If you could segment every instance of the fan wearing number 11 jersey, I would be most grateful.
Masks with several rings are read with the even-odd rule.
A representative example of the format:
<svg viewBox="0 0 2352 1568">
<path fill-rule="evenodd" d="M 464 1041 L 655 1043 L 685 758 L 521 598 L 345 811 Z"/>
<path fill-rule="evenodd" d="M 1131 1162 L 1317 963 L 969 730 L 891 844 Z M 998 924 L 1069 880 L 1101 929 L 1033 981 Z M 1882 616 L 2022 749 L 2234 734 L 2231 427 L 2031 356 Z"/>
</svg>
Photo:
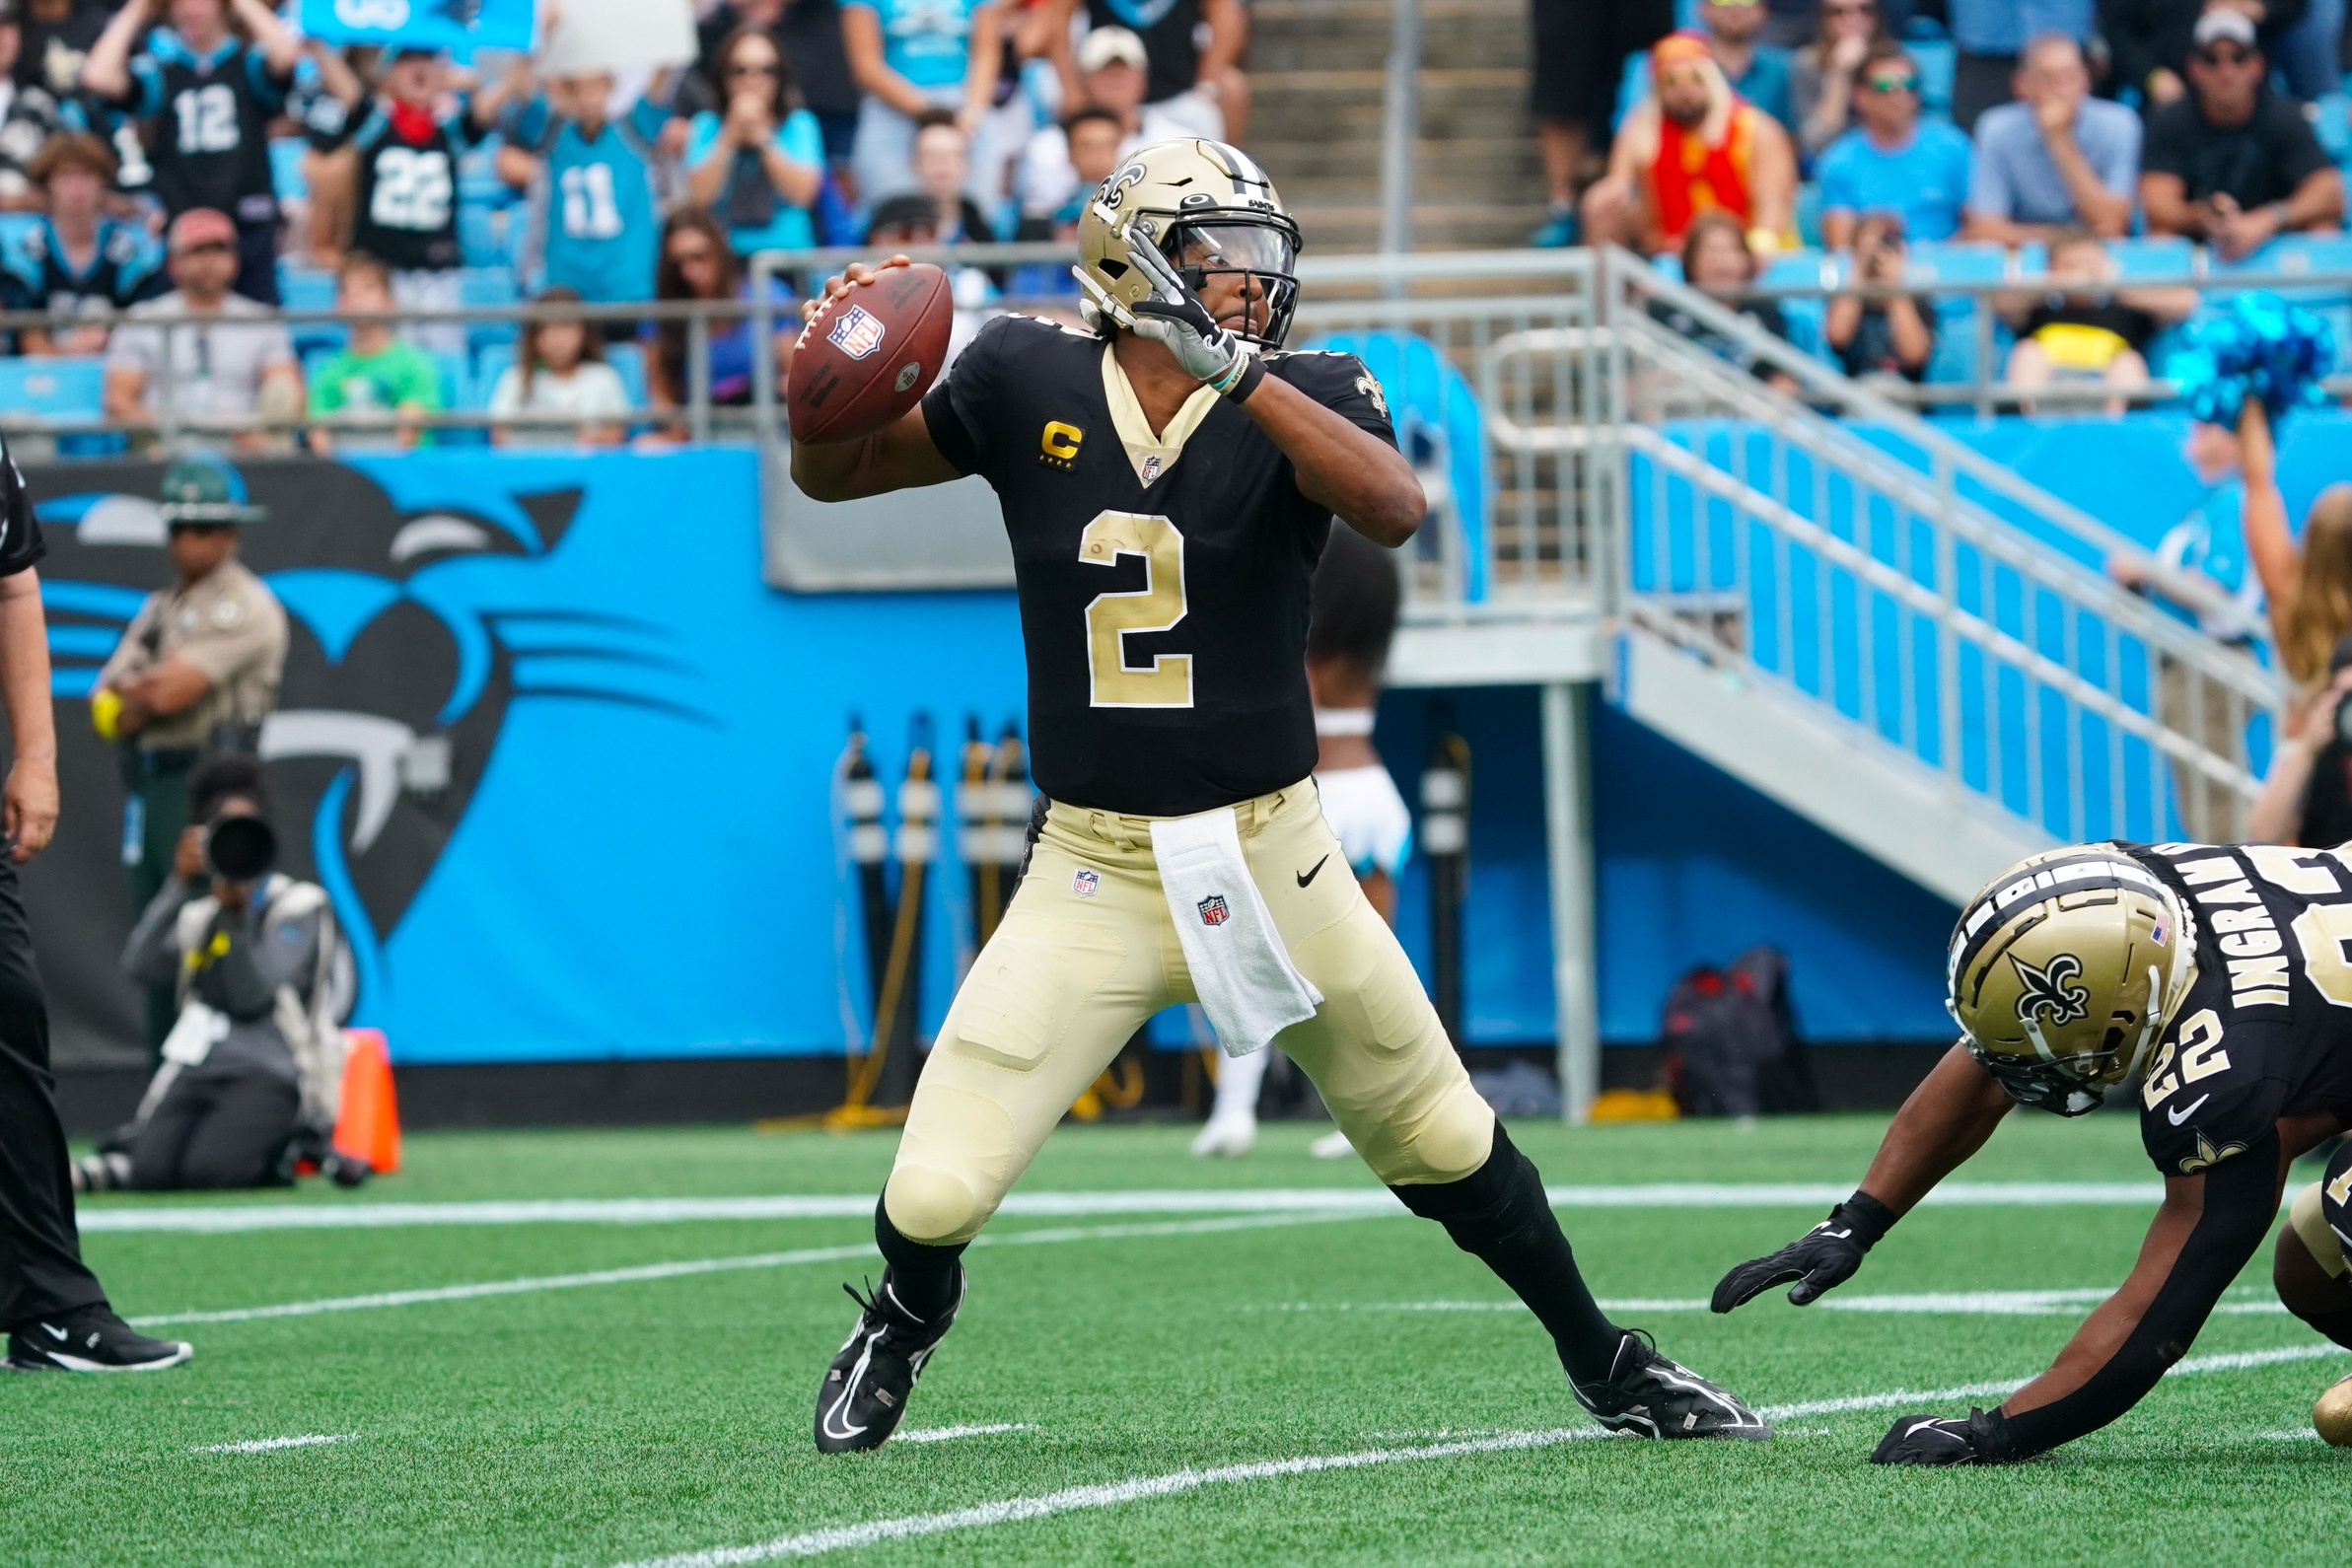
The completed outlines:
<svg viewBox="0 0 2352 1568">
<path fill-rule="evenodd" d="M 2091 1315 L 2050 1368 L 1997 1407 L 1961 1418 L 1920 1414 L 1898 1419 L 1873 1455 L 1883 1464 L 1990 1463 L 2031 1458 L 2120 1418 L 2184 1355 L 2229 1285 L 2263 1243 L 2278 1215 L 2286 1165 L 2352 1121 L 2352 845 L 2325 851 L 2275 846 L 2091 843 L 2031 856 L 1994 878 L 1962 911 L 1948 952 L 1950 1007 L 1962 1036 L 1898 1110 L 1859 1189 L 1821 1224 L 1781 1250 L 1734 1268 L 1715 1289 L 1713 1310 L 1727 1313 L 1778 1283 L 1802 1306 L 1846 1280 L 1894 1222 L 1982 1145 L 2015 1104 L 2073 1117 L 2100 1106 L 2107 1090 L 2137 1108 L 2145 1150 L 2165 1180 L 2165 1194 L 2129 1279 Z M 2352 1348 L 2352 1282 L 2319 1190 L 2305 1193 L 2274 1250 L 2273 1282 L 2286 1309 L 2337 1343 Z"/>
<path fill-rule="evenodd" d="M 1200 927 L 1256 944 L 1212 979 L 1290 1024 L 1274 1037 L 1316 1084 L 1356 1151 L 1411 1211 L 1436 1221 L 1514 1289 L 1552 1335 L 1576 1398 L 1607 1427 L 1651 1437 L 1765 1436 L 1768 1428 L 1737 1400 L 1607 1319 L 1587 1290 L 1536 1173 L 1473 1091 L 1406 957 L 1356 882 L 1309 778 L 1319 753 L 1305 660 L 1312 577 L 1336 518 L 1381 546 L 1407 540 L 1425 509 L 1374 380 L 1351 355 L 1281 352 L 1296 301 L 1298 228 L 1253 161 L 1222 143 L 1178 139 L 1140 148 L 1097 189 L 1081 214 L 1078 273 L 1094 330 L 1012 316 L 989 322 L 922 403 L 878 433 L 834 444 L 796 443 L 793 475 L 807 495 L 831 501 L 978 474 L 996 490 L 1012 545 L 1028 669 L 1033 775 L 1048 801 L 1018 894 L 966 976 L 925 1063 L 876 1220 L 886 1269 L 819 1389 L 815 1440 L 827 1453 L 882 1444 L 965 1297 L 961 1256 L 1062 1115 L 1147 1017 L 1203 990 L 1186 952 L 1215 955 Z M 813 326 L 853 355 L 888 347 L 871 314 L 812 302 Z M 1153 846 L 1161 827 L 1198 847 L 1169 881 L 1204 876 L 1172 899 Z M 1281 988 L 1282 1013 L 1264 1003 L 1287 962 L 1311 988 Z M 826 304 L 874 275 L 859 266 L 827 284 Z"/>
</svg>

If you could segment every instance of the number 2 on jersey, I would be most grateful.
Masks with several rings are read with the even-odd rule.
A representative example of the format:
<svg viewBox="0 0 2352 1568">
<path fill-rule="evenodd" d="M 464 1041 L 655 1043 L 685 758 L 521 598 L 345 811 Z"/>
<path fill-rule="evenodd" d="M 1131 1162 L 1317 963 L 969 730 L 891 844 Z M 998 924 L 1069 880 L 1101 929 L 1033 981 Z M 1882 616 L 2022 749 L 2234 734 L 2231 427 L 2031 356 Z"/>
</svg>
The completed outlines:
<svg viewBox="0 0 2352 1568">
<path fill-rule="evenodd" d="M 1127 634 L 1163 632 L 1175 628 L 1186 615 L 1183 536 L 1165 516 L 1106 511 L 1098 515 L 1081 534 L 1079 560 L 1084 564 L 1111 567 L 1123 555 L 1141 556 L 1146 569 L 1141 590 L 1102 593 L 1089 602 L 1086 611 L 1092 706 L 1186 708 L 1193 706 L 1191 654 L 1156 654 L 1149 669 L 1128 668 L 1123 641 Z"/>
</svg>

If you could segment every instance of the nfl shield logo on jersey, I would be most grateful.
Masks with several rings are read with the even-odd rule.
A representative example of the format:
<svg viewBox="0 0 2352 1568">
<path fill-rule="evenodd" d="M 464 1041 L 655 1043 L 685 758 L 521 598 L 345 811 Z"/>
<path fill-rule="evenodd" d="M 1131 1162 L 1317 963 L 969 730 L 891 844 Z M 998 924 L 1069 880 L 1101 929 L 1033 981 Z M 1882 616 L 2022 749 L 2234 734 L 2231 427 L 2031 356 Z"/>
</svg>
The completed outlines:
<svg viewBox="0 0 2352 1568">
<path fill-rule="evenodd" d="M 1083 898 L 1091 897 L 1097 892 L 1100 885 L 1100 874 L 1090 868 L 1079 868 L 1073 875 L 1073 891 L 1076 896 Z"/>
<path fill-rule="evenodd" d="M 836 321 L 828 333 L 828 340 L 853 360 L 862 360 L 877 351 L 884 341 L 885 329 L 881 321 L 854 304 Z"/>
<path fill-rule="evenodd" d="M 1198 902 L 1197 906 L 1204 925 L 1212 927 L 1220 926 L 1230 919 L 1230 910 L 1226 900 L 1222 894 L 1212 894 Z"/>
</svg>

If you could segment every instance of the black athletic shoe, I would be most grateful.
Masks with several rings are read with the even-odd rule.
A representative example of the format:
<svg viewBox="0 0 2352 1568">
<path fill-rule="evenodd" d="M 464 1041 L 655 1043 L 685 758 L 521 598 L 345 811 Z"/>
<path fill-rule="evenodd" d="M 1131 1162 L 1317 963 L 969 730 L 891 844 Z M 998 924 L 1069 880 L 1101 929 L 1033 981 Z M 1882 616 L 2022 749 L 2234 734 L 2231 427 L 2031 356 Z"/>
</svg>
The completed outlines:
<svg viewBox="0 0 2352 1568">
<path fill-rule="evenodd" d="M 963 1298 L 965 1280 L 960 1265 L 955 1300 L 935 1319 L 922 1319 L 906 1310 L 895 1294 L 887 1268 L 880 1289 L 865 1297 L 845 1283 L 843 1288 L 863 1309 L 858 1322 L 827 1370 L 818 1396 L 815 1427 L 816 1446 L 825 1454 L 877 1449 L 891 1435 L 904 1413 L 908 1397 L 931 1353 L 953 1323 Z"/>
<path fill-rule="evenodd" d="M 1648 1333 L 1636 1329 L 1623 1335 L 1607 1382 L 1583 1386 L 1569 1379 L 1572 1391 L 1581 1406 L 1609 1431 L 1663 1439 L 1713 1437 L 1769 1439 L 1771 1426 L 1732 1394 L 1658 1353 Z"/>
<path fill-rule="evenodd" d="M 10 1334 L 6 1364 L 12 1370 L 114 1373 L 158 1371 L 181 1365 L 192 1358 L 192 1346 L 184 1342 L 161 1340 L 140 1335 L 104 1305 L 73 1312 L 57 1319 L 38 1319 L 23 1324 Z"/>
</svg>

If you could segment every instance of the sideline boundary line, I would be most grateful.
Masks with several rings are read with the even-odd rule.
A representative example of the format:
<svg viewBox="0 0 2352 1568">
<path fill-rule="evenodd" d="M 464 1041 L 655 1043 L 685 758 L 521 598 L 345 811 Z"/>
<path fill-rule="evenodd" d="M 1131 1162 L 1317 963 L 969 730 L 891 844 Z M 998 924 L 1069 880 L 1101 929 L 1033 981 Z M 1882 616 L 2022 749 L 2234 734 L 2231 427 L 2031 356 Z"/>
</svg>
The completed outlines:
<svg viewBox="0 0 2352 1568">
<path fill-rule="evenodd" d="M 83 1234 L 230 1234 L 270 1231 L 565 1224 L 638 1226 L 681 1223 L 861 1218 L 871 1215 L 876 1198 L 865 1193 L 688 1198 L 496 1200 L 84 1207 L 78 1217 Z M 1342 1212 L 1401 1216 L 1408 1212 L 1386 1188 L 1373 1187 L 1163 1189 L 1015 1192 L 999 1207 L 1000 1214 L 1043 1218 L 1091 1218 L 1130 1215 Z M 1850 1185 L 1821 1183 L 1641 1183 L 1551 1185 L 1545 1191 L 1555 1209 L 1630 1208 L 1706 1209 L 1832 1206 L 1850 1195 Z M 1925 1205 L 1958 1207 L 2146 1206 L 2162 1201 L 2159 1182 L 1947 1182 L 1927 1195 Z"/>
<path fill-rule="evenodd" d="M 1832 1295 L 1819 1298 L 1811 1308 L 1834 1313 L 2002 1316 L 2078 1318 L 2088 1308 L 2112 1297 L 2117 1286 L 1992 1291 Z M 1389 1303 L 1306 1302 L 1242 1307 L 1243 1311 L 1306 1314 L 1525 1313 L 1528 1309 L 1518 1300 L 1432 1300 Z M 1710 1312 L 1712 1303 L 1706 1298 L 1629 1298 L 1599 1301 L 1602 1310 L 1613 1314 L 1674 1314 Z M 2214 1307 L 2213 1316 L 2284 1316 L 2288 1309 L 2274 1299 L 2225 1301 Z"/>
<path fill-rule="evenodd" d="M 764 1541 L 635 1560 L 622 1568 L 731 1568 L 735 1565 L 818 1556 L 889 1541 L 1020 1522 L 1072 1512 L 1111 1507 L 1198 1490 L 1208 1486 L 1381 1465 L 1539 1449 L 1609 1434 L 1589 1426 L 1523 1432 L 1446 1443 L 1185 1469 L 1122 1481 L 1071 1487 L 1040 1495 L 1003 1499 L 959 1510 L 871 1521 L 773 1537 Z M 1850 1412 L 1912 1403 L 2007 1394 L 2031 1380 L 2020 1379 L 1928 1391 L 1899 1390 L 1765 1407 L 1760 1411 L 1768 1420 Z M 2242 1370 L 2347 1353 L 2331 1342 L 2186 1359 L 2167 1371 L 2167 1378 Z"/>
<path fill-rule="evenodd" d="M 144 1315 L 128 1319 L 135 1325 L 215 1324 L 402 1307 L 874 1257 L 876 1248 L 869 1243 L 640 1265 L 561 1275 L 479 1282 L 242 1308 Z M 1310 1212 L 1202 1220 L 1050 1228 L 1003 1234 L 982 1234 L 971 1246 L 996 1247 L 1150 1237 L 1209 1234 L 1379 1217 L 1374 1212 Z"/>
</svg>

